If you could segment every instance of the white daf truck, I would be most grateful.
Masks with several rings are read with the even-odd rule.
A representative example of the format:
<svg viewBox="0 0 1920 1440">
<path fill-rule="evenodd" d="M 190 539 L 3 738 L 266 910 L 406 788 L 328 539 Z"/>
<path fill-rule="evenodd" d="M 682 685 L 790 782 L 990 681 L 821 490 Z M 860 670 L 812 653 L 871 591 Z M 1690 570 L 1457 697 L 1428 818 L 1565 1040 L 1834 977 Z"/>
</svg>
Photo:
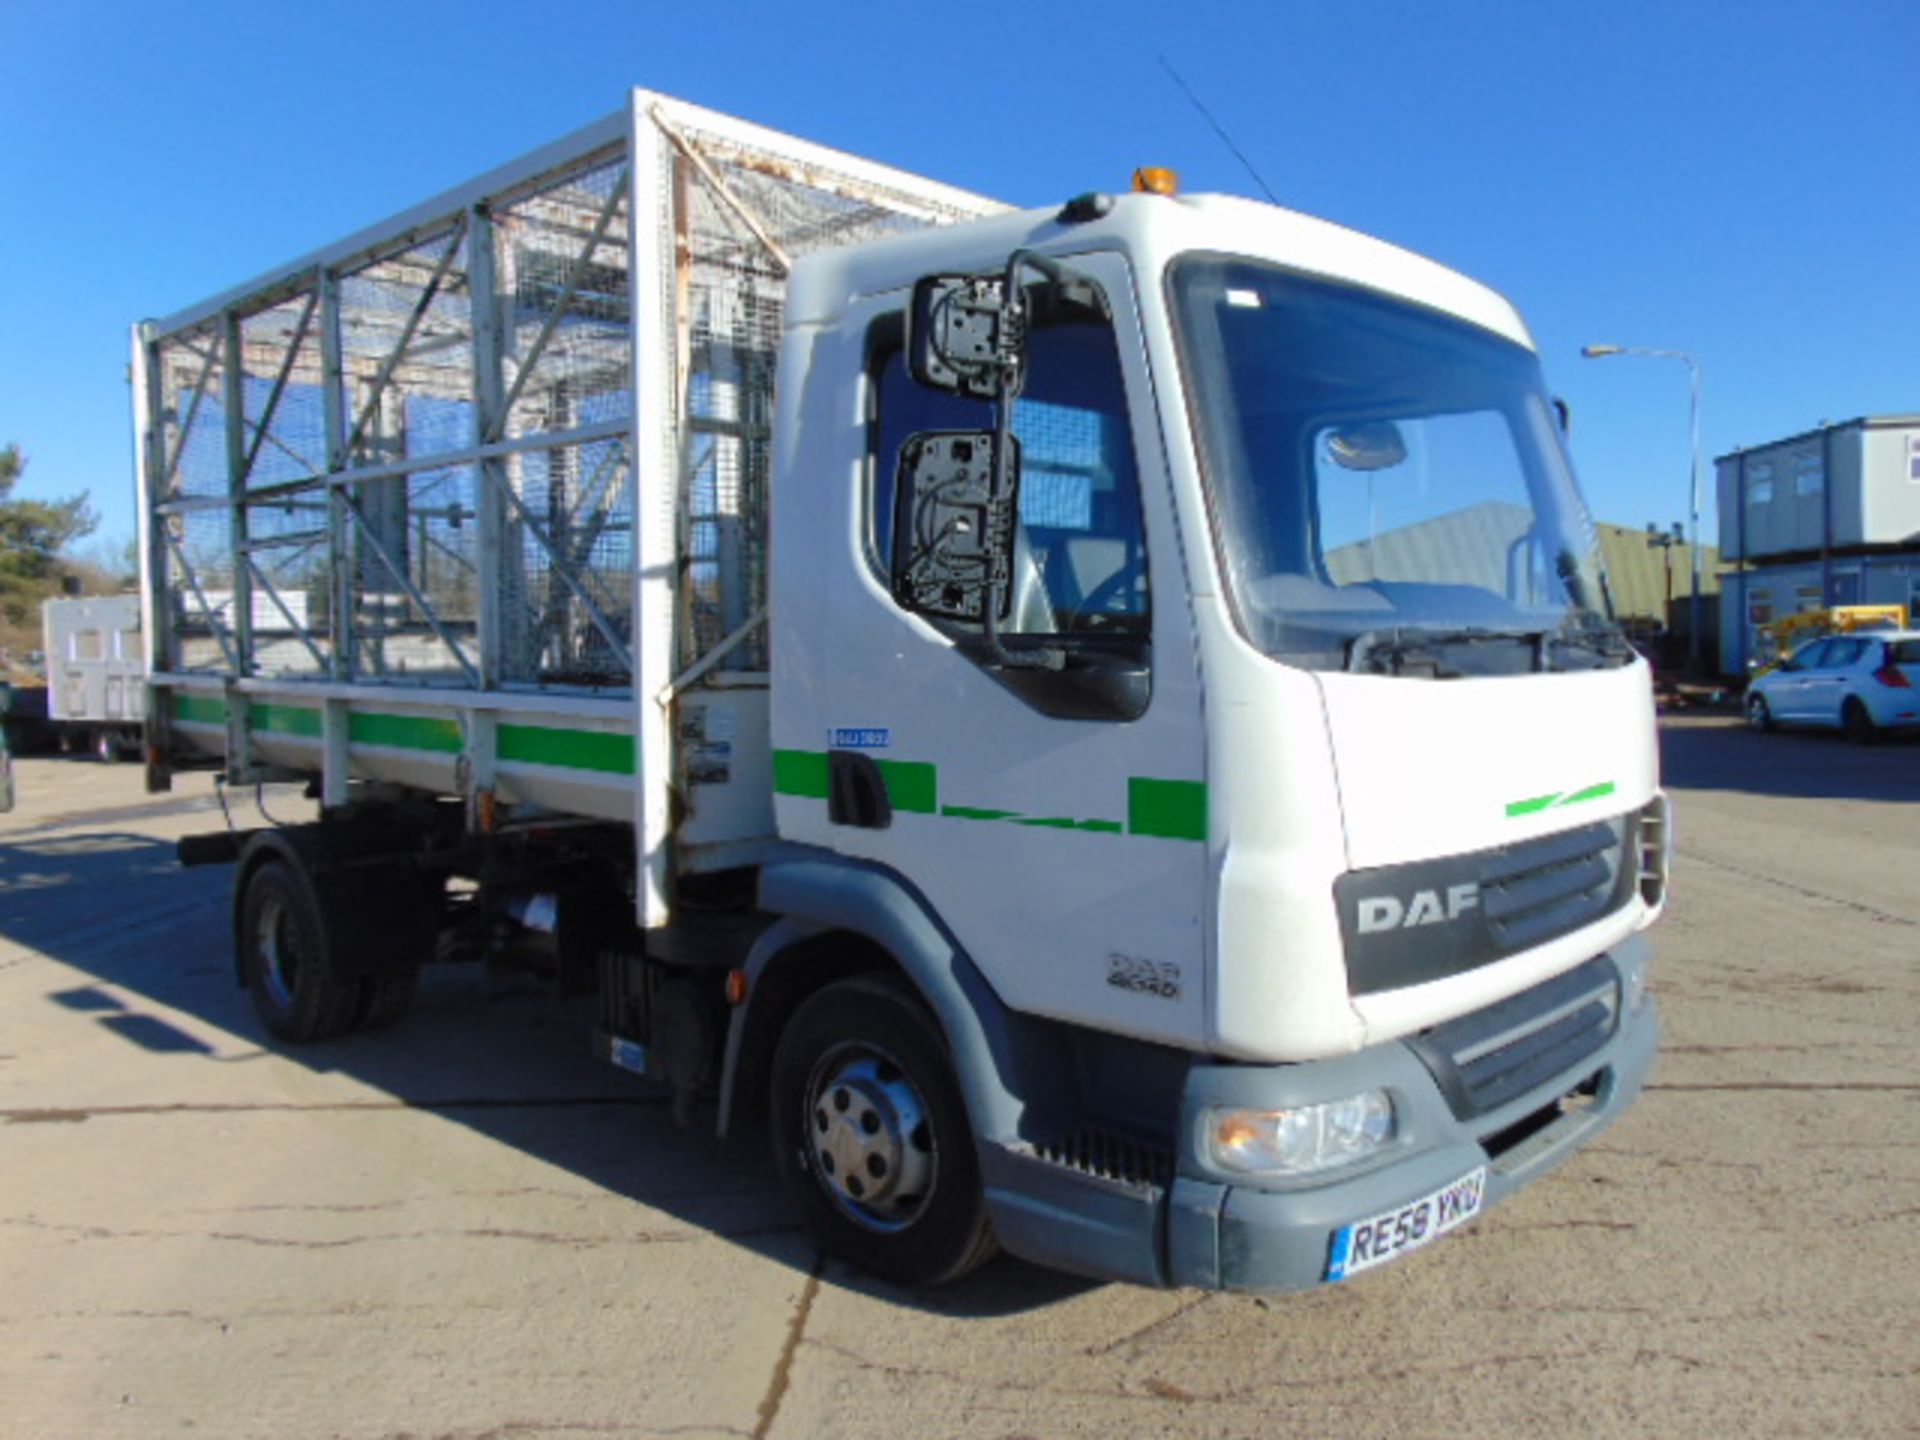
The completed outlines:
<svg viewBox="0 0 1920 1440">
<path fill-rule="evenodd" d="M 1045 1264 L 1152 1285 L 1289 1290 L 1355 1275 L 1432 1241 L 1555 1165 L 1632 1102 L 1656 1048 L 1645 932 L 1664 903 L 1669 846 L 1647 671 L 1615 628 L 1595 540 L 1527 331 L 1507 301 L 1440 265 L 1328 223 L 1141 173 L 1137 191 L 1019 211 L 643 91 L 603 123 L 210 301 L 138 328 L 134 352 L 143 493 L 150 783 L 198 765 L 240 780 L 307 778 L 317 823 L 183 841 L 183 861 L 235 863 L 236 974 L 271 1033 L 301 1043 L 398 1018 L 426 960 L 525 963 L 597 998 L 600 1053 L 671 1086 L 682 1114 L 712 1101 L 723 1135 L 764 1119 L 792 1198 L 830 1251 L 897 1283 L 944 1281 L 1001 1248 Z"/>
</svg>

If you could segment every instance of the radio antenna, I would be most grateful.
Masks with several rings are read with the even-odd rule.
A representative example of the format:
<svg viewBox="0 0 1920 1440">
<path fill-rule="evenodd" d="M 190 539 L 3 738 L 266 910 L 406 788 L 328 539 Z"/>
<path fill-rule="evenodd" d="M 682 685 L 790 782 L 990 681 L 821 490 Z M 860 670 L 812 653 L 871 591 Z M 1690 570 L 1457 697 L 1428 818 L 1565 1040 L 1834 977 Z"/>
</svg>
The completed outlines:
<svg viewBox="0 0 1920 1440">
<path fill-rule="evenodd" d="M 1157 58 L 1169 76 L 1252 178 L 1272 204 L 1280 205 L 1280 201 L 1252 163 L 1225 129 L 1162 52 Z"/>
</svg>

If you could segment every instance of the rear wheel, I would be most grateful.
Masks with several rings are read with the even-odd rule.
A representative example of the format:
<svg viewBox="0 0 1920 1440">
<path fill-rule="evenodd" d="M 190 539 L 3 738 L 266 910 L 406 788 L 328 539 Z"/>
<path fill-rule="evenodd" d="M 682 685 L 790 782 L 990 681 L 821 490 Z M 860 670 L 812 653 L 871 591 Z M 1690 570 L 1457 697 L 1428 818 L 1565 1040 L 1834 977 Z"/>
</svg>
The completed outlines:
<svg viewBox="0 0 1920 1440">
<path fill-rule="evenodd" d="M 888 977 L 864 976 L 830 985 L 806 1001 L 790 1020 L 776 1050 L 771 1075 L 771 1112 L 776 1161 L 787 1188 L 828 1250 L 856 1266 L 896 1285 L 931 1285 L 958 1278 L 990 1258 L 996 1248 L 987 1220 L 973 1138 L 943 1037 L 934 1021 L 902 984 Z"/>
<path fill-rule="evenodd" d="M 336 1036 L 353 1027 L 360 1014 L 363 981 L 338 975 L 328 960 L 324 914 L 309 886 L 285 863 L 270 860 L 257 866 L 247 877 L 238 930 L 242 970 L 255 1011 L 271 1034 L 290 1043 L 306 1043 Z"/>
<path fill-rule="evenodd" d="M 1749 696 L 1746 706 L 1746 713 L 1749 727 L 1756 732 L 1771 731 L 1775 725 L 1765 697 L 1758 694 Z"/>
<path fill-rule="evenodd" d="M 1842 727 L 1847 738 L 1854 743 L 1863 745 L 1872 743 L 1878 736 L 1878 728 L 1864 703 L 1856 697 L 1849 697 L 1842 706 L 1841 717 Z"/>
<path fill-rule="evenodd" d="M 370 976 L 362 981 L 355 1025 L 375 1029 L 385 1028 L 395 1023 L 411 1009 L 418 987 L 418 966 L 410 966 Z"/>
</svg>

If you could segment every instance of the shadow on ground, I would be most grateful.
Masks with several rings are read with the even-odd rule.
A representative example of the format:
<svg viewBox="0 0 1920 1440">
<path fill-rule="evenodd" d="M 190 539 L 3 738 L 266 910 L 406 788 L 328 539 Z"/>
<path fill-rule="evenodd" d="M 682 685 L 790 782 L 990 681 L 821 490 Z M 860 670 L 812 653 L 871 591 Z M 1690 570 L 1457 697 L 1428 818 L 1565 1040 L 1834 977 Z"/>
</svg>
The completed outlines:
<svg viewBox="0 0 1920 1440">
<path fill-rule="evenodd" d="M 109 1029 L 123 1041 L 180 1066 L 243 1066 L 276 1052 L 312 1070 L 346 1076 L 387 1098 L 344 1100 L 332 1108 L 385 1105 L 428 1112 L 809 1275 L 819 1268 L 818 1253 L 779 1189 L 763 1131 L 718 1142 L 706 1113 L 688 1130 L 676 1129 L 665 1092 L 590 1057 L 591 1002 L 553 994 L 532 979 L 490 980 L 478 966 L 428 968 L 415 1009 L 392 1029 L 295 1049 L 269 1040 L 233 976 L 228 868 L 179 868 L 171 845 L 123 829 L 135 808 L 96 812 L 110 823 L 94 827 L 79 815 L 0 831 L 0 939 L 41 952 L 87 977 L 59 985 L 44 1000 Z M 826 1273 L 832 1284 L 942 1315 L 969 1317 L 1010 1314 L 1046 1306 L 1089 1288 L 1091 1283 L 1003 1259 L 954 1286 L 927 1293 L 894 1290 L 834 1265 Z M 36 1108 L 0 1112 L 0 1123 L 84 1123 L 94 1113 L 169 1108 L 164 1098 L 129 1094 L 126 1104 L 83 1110 L 61 1107 L 58 1096 L 36 1097 Z M 231 1086 L 237 1108 L 291 1109 L 263 1087 Z M 0 967 L 34 963 L 31 956 L 0 957 Z M 222 1033 L 210 1044 L 202 1028 Z"/>
<path fill-rule="evenodd" d="M 1660 734 L 1663 782 L 1671 789 L 1742 792 L 1769 797 L 1907 802 L 1920 801 L 1920 741 L 1907 737 L 1890 738 L 1870 745 L 1853 745 L 1836 732 L 1814 730 L 1756 733 L 1735 717 L 1694 719 L 1663 722 Z"/>
</svg>

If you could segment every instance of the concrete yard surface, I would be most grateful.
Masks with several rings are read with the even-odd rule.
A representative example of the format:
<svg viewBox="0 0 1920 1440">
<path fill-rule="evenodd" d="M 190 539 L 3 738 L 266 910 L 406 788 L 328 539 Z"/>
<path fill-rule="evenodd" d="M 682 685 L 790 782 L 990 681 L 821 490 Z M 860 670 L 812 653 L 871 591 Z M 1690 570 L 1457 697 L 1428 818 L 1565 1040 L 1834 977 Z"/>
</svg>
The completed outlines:
<svg viewBox="0 0 1920 1440">
<path fill-rule="evenodd" d="M 1342 1285 L 1299 1296 L 1210 1295 L 1088 1283 L 1003 1259 L 948 1290 L 903 1294 L 821 1259 L 778 1188 L 762 1134 L 718 1143 L 707 1120 L 676 1130 L 665 1096 L 589 1056 L 589 1005 L 473 966 L 429 970 L 417 1007 L 393 1029 L 294 1050 L 269 1043 L 233 978 L 227 870 L 178 868 L 172 840 L 224 824 L 206 777 L 182 777 L 173 796 L 144 796 L 137 768 L 49 758 L 17 761 L 22 805 L 0 821 L 0 1438 L 204 1435 L 289 1440 L 609 1436 L 871 1437 L 1920 1435 L 1920 814 L 1920 744 L 1852 748 L 1825 736 L 1751 735 L 1722 717 L 1688 717 L 1663 727 L 1679 833 L 1674 902 L 1655 939 L 1664 1046 L 1651 1088 L 1627 1118 L 1554 1175 L 1419 1255 Z M 295 791 L 269 791 L 263 803 L 281 821 L 311 813 Z M 230 799 L 237 824 L 263 824 L 248 791 Z"/>
</svg>

